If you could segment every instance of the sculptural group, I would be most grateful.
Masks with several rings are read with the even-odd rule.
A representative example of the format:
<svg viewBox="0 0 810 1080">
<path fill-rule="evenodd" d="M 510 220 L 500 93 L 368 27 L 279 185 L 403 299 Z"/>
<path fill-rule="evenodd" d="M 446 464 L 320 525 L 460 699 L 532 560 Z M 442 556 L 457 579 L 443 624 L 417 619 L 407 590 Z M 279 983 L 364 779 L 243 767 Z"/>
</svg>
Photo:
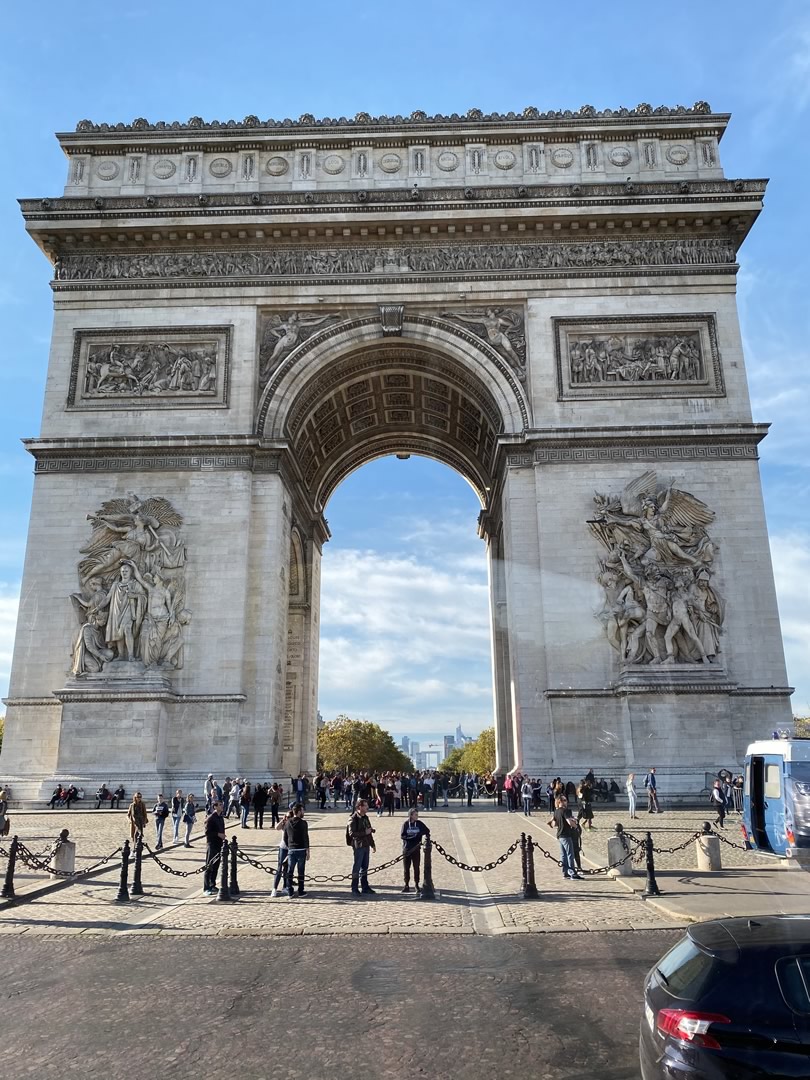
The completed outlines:
<svg viewBox="0 0 810 1080">
<path fill-rule="evenodd" d="M 183 520 L 166 499 L 157 496 L 142 501 L 132 492 L 125 498 L 106 501 L 99 512 L 88 516 L 94 530 L 78 567 L 80 587 L 71 597 L 80 625 L 73 649 L 71 672 L 76 677 L 101 674 L 117 663 L 139 663 L 145 668 L 179 669 L 183 666 L 183 630 L 192 616 L 185 606 L 185 546 L 178 532 Z"/>
<path fill-rule="evenodd" d="M 604 603 L 598 615 L 609 641 L 625 664 L 673 665 L 679 663 L 717 663 L 724 615 L 724 601 L 712 584 L 713 566 L 716 549 L 705 528 L 714 520 L 714 512 L 696 497 L 669 484 L 661 484 L 654 471 L 648 471 L 628 484 L 619 495 L 595 495 L 596 515 L 588 523 L 591 532 L 606 549 L 597 579 L 604 590 Z"/>
</svg>

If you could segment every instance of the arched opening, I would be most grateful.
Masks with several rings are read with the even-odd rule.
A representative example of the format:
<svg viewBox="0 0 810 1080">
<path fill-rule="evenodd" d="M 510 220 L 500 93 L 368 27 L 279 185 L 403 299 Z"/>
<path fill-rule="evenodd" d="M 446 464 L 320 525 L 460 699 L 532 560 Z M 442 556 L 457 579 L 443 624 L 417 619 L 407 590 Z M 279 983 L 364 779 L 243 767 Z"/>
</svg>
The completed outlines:
<svg viewBox="0 0 810 1080">
<path fill-rule="evenodd" d="M 387 474 L 382 489 L 398 491 L 402 477 L 420 473 L 422 482 L 408 491 L 407 499 L 425 509 L 435 537 L 450 523 L 449 506 L 433 501 L 424 471 L 463 478 L 473 491 L 465 493 L 469 531 L 463 545 L 468 566 L 475 562 L 478 578 L 460 578 L 453 589 L 452 544 L 432 553 L 448 559 L 444 568 L 434 573 L 400 542 L 388 564 L 391 588 L 407 577 L 411 591 L 424 579 L 423 609 L 428 612 L 432 589 L 444 590 L 447 599 L 436 638 L 460 646 L 448 665 L 413 667 L 393 680 L 410 684 L 388 721 L 404 727 L 408 705 L 440 708 L 441 718 L 415 729 L 450 735 L 459 726 L 480 730 L 493 722 L 492 694 L 501 765 L 511 766 L 510 678 L 501 568 L 492 561 L 499 558 L 500 502 L 505 466 L 505 443 L 528 426 L 528 408 L 523 388 L 504 359 L 463 332 L 423 316 L 403 323 L 402 337 L 382 339 L 379 323 L 364 319 L 344 329 L 333 327 L 302 342 L 276 369 L 268 370 L 260 401 L 258 431 L 266 446 L 284 448 L 287 465 L 285 479 L 293 494 L 293 524 L 309 536 L 300 560 L 307 576 L 305 600 L 290 600 L 284 746 L 293 767 L 313 750 L 317 701 L 326 711 L 350 707 L 327 692 L 336 671 L 338 683 L 354 667 L 372 674 L 387 662 L 382 643 L 339 634 L 339 624 L 347 612 L 335 614 L 336 596 L 330 569 L 339 567 L 351 578 L 384 564 L 392 539 L 362 557 L 335 532 L 334 512 L 340 516 L 341 492 L 365 490 L 375 469 Z M 343 607 L 365 610 L 367 623 L 392 616 L 392 599 L 379 596 L 373 619 L 369 614 L 375 601 L 360 579 L 354 599 L 343 593 Z M 321 597 L 321 543 L 331 535 L 336 543 L 325 551 L 327 576 Z M 318 656 L 324 648 L 325 695 L 318 694 Z M 465 591 L 490 609 L 482 622 L 480 604 L 465 611 Z M 411 606 L 398 623 L 419 626 L 419 616 Z M 409 643 L 397 651 L 412 658 L 420 651 Z M 465 651 L 462 642 L 467 626 L 475 645 Z M 399 629 L 391 635 L 389 657 L 395 655 Z M 473 716 L 465 706 L 465 695 L 475 704 Z M 378 532 L 386 527 L 382 516 L 374 522 Z M 346 552 L 354 550 L 354 566 L 348 566 Z M 437 628 L 427 613 L 421 625 Z M 452 501 L 461 499 L 456 478 Z M 321 601 L 327 618 L 324 638 Z M 323 513 L 330 507 L 328 527 Z"/>
</svg>

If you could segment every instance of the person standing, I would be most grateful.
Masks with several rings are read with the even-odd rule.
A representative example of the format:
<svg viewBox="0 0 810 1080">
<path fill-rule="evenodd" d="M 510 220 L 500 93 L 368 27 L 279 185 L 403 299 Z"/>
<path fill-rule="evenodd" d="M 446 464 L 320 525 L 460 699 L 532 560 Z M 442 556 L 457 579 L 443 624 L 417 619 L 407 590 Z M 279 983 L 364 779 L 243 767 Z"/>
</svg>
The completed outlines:
<svg viewBox="0 0 810 1080">
<path fill-rule="evenodd" d="M 282 889 L 286 891 L 287 887 L 288 852 L 284 831 L 288 821 L 292 815 L 292 811 L 288 811 L 281 820 L 276 822 L 274 829 L 281 832 L 281 835 L 278 848 L 278 857 L 277 868 L 272 889 L 270 895 L 273 899 L 279 895 L 279 887 L 283 880 Z"/>
<path fill-rule="evenodd" d="M 136 791 L 133 796 L 132 802 L 126 814 L 130 824 L 130 839 L 134 843 L 138 834 L 143 835 L 148 823 L 148 814 L 140 792 Z"/>
<path fill-rule="evenodd" d="M 410 879 L 412 869 L 416 893 L 420 892 L 421 843 L 423 837 L 430 838 L 430 829 L 418 818 L 418 808 L 411 808 L 407 820 L 403 822 L 401 830 L 401 837 L 403 848 L 404 887 L 401 892 L 406 893 L 410 892 Z"/>
<path fill-rule="evenodd" d="M 349 821 L 347 828 L 347 832 L 353 848 L 353 862 L 351 882 L 351 890 L 353 894 L 374 894 L 374 890 L 368 884 L 368 873 L 371 850 L 377 851 L 374 839 L 374 830 L 367 815 L 368 807 L 368 800 L 363 798 L 357 800 L 356 808 Z"/>
<path fill-rule="evenodd" d="M 0 838 L 6 835 L 7 831 L 8 822 L 7 818 L 8 804 L 5 790 L 0 790 Z"/>
<path fill-rule="evenodd" d="M 177 789 L 172 800 L 171 813 L 173 824 L 173 842 L 178 844 L 180 837 L 179 835 L 183 812 L 183 794 L 181 789 Z"/>
<path fill-rule="evenodd" d="M 206 813 L 210 815 L 212 808 L 212 795 L 214 788 L 214 779 L 213 774 L 208 774 L 207 778 L 204 784 L 205 805 Z"/>
<path fill-rule="evenodd" d="M 220 867 L 222 847 L 226 839 L 225 826 L 222 802 L 213 802 L 212 810 L 205 820 L 206 852 L 206 868 L 204 876 L 204 895 L 214 895 L 217 891 L 217 875 Z"/>
<path fill-rule="evenodd" d="M 192 829 L 196 819 L 197 809 L 193 794 L 187 796 L 182 815 L 182 820 L 185 825 L 185 834 L 184 847 L 190 847 L 190 840 Z"/>
<path fill-rule="evenodd" d="M 251 785 L 245 780 L 241 789 L 240 800 L 241 828 L 249 828 L 248 821 L 248 817 L 251 805 Z"/>
<path fill-rule="evenodd" d="M 574 831 L 577 827 L 576 822 L 569 807 L 567 797 L 559 794 L 555 799 L 555 809 L 552 817 L 548 822 L 549 826 L 555 826 L 561 853 L 562 873 L 563 877 L 575 880 L 582 880 L 576 869 L 574 853 Z"/>
<path fill-rule="evenodd" d="M 294 893 L 294 877 L 297 877 L 297 896 L 305 896 L 305 867 L 310 855 L 310 849 L 308 831 L 308 824 L 304 818 L 304 806 L 298 802 L 293 808 L 291 817 L 287 821 L 284 830 L 284 834 L 288 855 L 287 889 L 288 897 L 293 899 Z"/>
<path fill-rule="evenodd" d="M 280 803 L 282 795 L 282 789 L 278 783 L 274 782 L 271 787 L 268 796 L 271 813 L 271 828 L 276 828 L 279 823 Z"/>
<path fill-rule="evenodd" d="M 710 802 L 718 815 L 714 822 L 724 829 L 724 823 L 727 805 L 727 801 L 722 782 L 720 779 L 715 779 L 712 790 L 710 794 Z"/>
<path fill-rule="evenodd" d="M 530 781 L 527 777 L 523 782 L 521 788 L 521 794 L 523 805 L 523 812 L 524 816 L 531 816 L 531 809 L 533 798 L 533 788 Z"/>
<path fill-rule="evenodd" d="M 581 783 L 579 791 L 579 797 L 580 803 L 577 819 L 582 829 L 586 826 L 582 824 L 584 822 L 590 830 L 593 826 L 593 821 L 594 815 L 592 806 L 593 796 L 593 788 L 591 783 L 586 777 Z"/>
<path fill-rule="evenodd" d="M 468 773 L 466 777 L 465 783 L 467 799 L 467 807 L 472 809 L 472 801 L 476 786 L 476 777 L 474 773 Z"/>
<path fill-rule="evenodd" d="M 637 795 L 635 785 L 635 774 L 631 772 L 628 776 L 626 783 L 626 790 L 628 798 L 629 808 L 629 815 L 631 819 L 636 819 L 636 803 Z"/>
<path fill-rule="evenodd" d="M 154 822 L 156 833 L 156 850 L 161 850 L 163 847 L 163 833 L 166 821 L 170 814 L 170 808 L 162 792 L 159 796 L 153 809 Z"/>
<path fill-rule="evenodd" d="M 263 829 L 263 820 L 265 809 L 268 799 L 268 793 L 266 788 L 262 783 L 257 783 L 253 796 L 254 828 L 259 829 Z"/>
<path fill-rule="evenodd" d="M 648 813 L 660 813 L 660 808 L 658 799 L 657 786 L 656 769 L 651 767 L 645 777 L 644 783 L 648 796 Z"/>
</svg>

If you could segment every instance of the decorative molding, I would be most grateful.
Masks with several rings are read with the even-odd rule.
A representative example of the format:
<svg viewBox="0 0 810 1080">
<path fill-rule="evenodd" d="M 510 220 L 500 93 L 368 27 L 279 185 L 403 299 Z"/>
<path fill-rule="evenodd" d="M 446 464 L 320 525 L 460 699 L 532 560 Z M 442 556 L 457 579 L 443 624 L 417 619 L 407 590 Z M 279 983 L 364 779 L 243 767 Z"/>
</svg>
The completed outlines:
<svg viewBox="0 0 810 1080">
<path fill-rule="evenodd" d="M 214 703 L 242 703 L 248 700 L 244 693 L 225 694 L 178 694 L 168 690 L 154 692 L 144 691 L 108 691 L 100 689 L 96 691 L 82 689 L 64 688 L 54 692 L 54 701 L 47 704 L 86 702 L 99 703 L 128 702 L 163 701 L 171 704 Z M 30 703 L 23 699 L 14 703 L 24 705 Z"/>
<path fill-rule="evenodd" d="M 558 400 L 693 397 L 726 396 L 714 313 L 689 313 L 685 314 L 611 316 L 586 319 L 553 318 L 558 395 Z"/>
<path fill-rule="evenodd" d="M 404 308 L 404 304 L 379 304 L 380 321 L 382 332 L 384 337 L 393 336 L 402 336 L 402 328 Z"/>
<path fill-rule="evenodd" d="M 80 328 L 75 330 L 67 404 L 69 410 L 183 409 L 222 408 L 228 407 L 232 326 L 201 326 Z"/>
<path fill-rule="evenodd" d="M 34 470 L 35 474 L 115 472 L 124 473 L 163 471 L 248 470 L 253 468 L 254 459 L 252 454 L 142 454 L 135 451 L 128 454 L 83 456 L 57 455 L 37 458 Z"/>
<path fill-rule="evenodd" d="M 672 461 L 706 460 L 759 460 L 756 445 L 740 444 L 713 444 L 705 445 L 684 444 L 680 445 L 617 446 L 589 446 L 554 448 L 536 448 L 533 453 L 532 465 L 561 464 L 596 464 L 604 462 L 652 462 L 664 463 Z M 668 439 L 665 429 L 660 436 L 661 441 Z M 622 437 L 617 433 L 617 439 Z"/>
<path fill-rule="evenodd" d="M 561 110 L 541 112 L 534 106 L 525 107 L 521 113 L 483 113 L 480 109 L 471 108 L 465 114 L 431 115 L 417 109 L 407 116 L 389 115 L 372 116 L 366 112 L 359 112 L 352 118 L 317 118 L 307 112 L 295 120 L 261 120 L 253 114 L 240 121 L 207 121 L 195 116 L 184 123 L 176 121 L 151 123 L 141 117 L 128 124 L 98 124 L 86 119 L 78 121 L 75 130 L 78 134 L 109 134 L 155 132 L 195 131 L 210 130 L 228 132 L 238 129 L 254 131 L 345 127 L 365 128 L 372 125 L 420 126 L 426 124 L 449 123 L 456 124 L 505 123 L 516 126 L 527 122 L 531 124 L 539 120 L 583 121 L 588 125 L 595 119 L 648 119 L 714 116 L 708 102 L 698 101 L 691 107 L 679 106 L 652 106 L 644 102 L 631 109 L 625 108 L 597 110 L 592 105 L 583 105 L 577 111 Z"/>
<path fill-rule="evenodd" d="M 555 242 L 416 244 L 392 246 L 318 248 L 283 246 L 253 250 L 96 254 L 59 257 L 54 265 L 56 282 L 110 281 L 114 282 L 200 280 L 221 285 L 223 279 L 246 278 L 326 278 L 368 275 L 402 276 L 439 273 L 461 276 L 471 272 L 506 273 L 513 277 L 529 272 L 543 272 L 705 266 L 735 266 L 736 250 L 730 239 L 717 237 L 686 237 L 672 240 L 603 240 Z"/>
</svg>

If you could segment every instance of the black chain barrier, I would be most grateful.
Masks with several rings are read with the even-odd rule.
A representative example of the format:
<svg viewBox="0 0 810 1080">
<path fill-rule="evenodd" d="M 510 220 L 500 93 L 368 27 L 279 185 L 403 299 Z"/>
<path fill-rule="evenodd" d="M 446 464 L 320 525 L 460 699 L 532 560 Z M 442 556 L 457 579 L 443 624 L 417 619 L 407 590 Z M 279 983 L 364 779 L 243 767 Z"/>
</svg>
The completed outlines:
<svg viewBox="0 0 810 1080">
<path fill-rule="evenodd" d="M 65 878 L 77 878 L 103 866 L 122 851 L 122 847 L 120 846 L 97 862 L 88 867 L 84 867 L 73 871 L 65 871 L 59 870 L 45 862 L 42 858 L 36 855 L 21 842 L 18 842 L 17 857 L 27 868 Z"/>
<path fill-rule="evenodd" d="M 496 859 L 486 864 L 480 865 L 472 865 L 464 863 L 457 859 L 444 849 L 438 841 L 433 840 L 432 845 L 450 864 L 467 871 L 474 872 L 481 872 L 491 870 L 497 866 L 505 863 L 510 856 L 520 847 L 520 839 L 518 839 L 500 856 Z"/>
<path fill-rule="evenodd" d="M 307 882 L 320 884 L 333 883 L 339 883 L 351 880 L 353 875 L 350 873 L 338 875 L 313 875 L 307 874 L 306 878 Z M 273 876 L 278 872 L 279 865 L 269 866 L 258 861 L 245 854 L 242 850 L 238 849 L 237 854 L 238 858 L 257 869 L 261 870 L 267 874 Z M 369 867 L 368 876 L 381 872 L 401 862 L 404 858 L 404 852 L 392 860 L 374 867 Z"/>
<path fill-rule="evenodd" d="M 212 860 L 193 870 L 185 871 L 176 870 L 163 861 L 144 839 L 144 846 L 155 864 L 162 870 L 169 875 L 182 878 L 186 878 L 203 873 L 212 866 L 219 863 L 219 855 L 215 856 Z"/>
</svg>

